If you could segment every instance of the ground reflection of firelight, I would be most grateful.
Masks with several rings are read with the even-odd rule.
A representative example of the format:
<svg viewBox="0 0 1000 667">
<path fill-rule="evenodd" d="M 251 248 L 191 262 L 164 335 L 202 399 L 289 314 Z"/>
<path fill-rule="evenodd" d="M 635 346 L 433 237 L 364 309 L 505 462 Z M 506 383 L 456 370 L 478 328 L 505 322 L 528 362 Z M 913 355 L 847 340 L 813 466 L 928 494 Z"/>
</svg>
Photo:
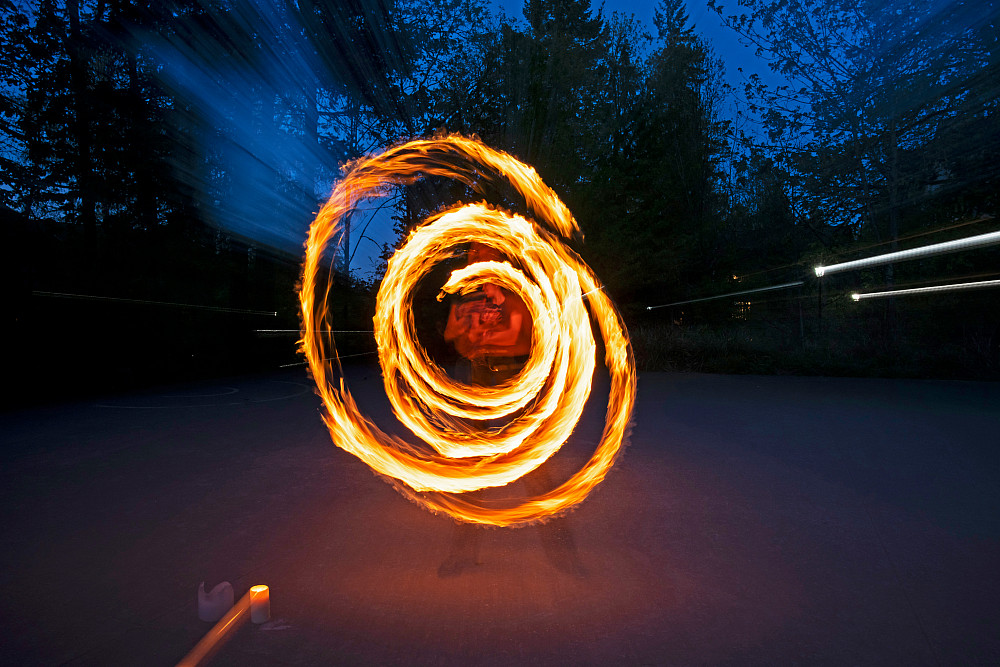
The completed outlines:
<svg viewBox="0 0 1000 667">
<path fill-rule="evenodd" d="M 325 407 L 324 419 L 335 443 L 393 481 L 402 493 L 432 511 L 443 511 L 462 521 L 507 526 L 541 520 L 578 504 L 607 475 L 626 437 L 635 397 L 636 374 L 630 345 L 622 320 L 591 270 L 561 241 L 580 231 L 568 210 L 532 168 L 477 141 L 455 136 L 412 141 L 356 162 L 310 226 L 300 292 L 303 351 Z M 413 232 L 392 258 L 378 293 L 374 325 L 386 390 L 397 418 L 427 445 L 420 447 L 383 432 L 360 413 L 343 379 L 334 374 L 336 354 L 332 338 L 321 332 L 334 329 L 318 277 L 322 258 L 341 229 L 345 217 L 362 200 L 382 194 L 390 187 L 411 183 L 426 175 L 449 177 L 475 189 L 490 181 L 507 181 L 523 197 L 537 222 L 480 204 L 460 205 L 433 216 Z M 479 262 L 454 272 L 442 290 L 446 293 L 468 291 L 486 283 L 499 284 L 522 297 L 533 318 L 531 354 L 520 374 L 496 387 L 474 387 L 451 379 L 417 343 L 411 296 L 419 280 L 459 246 L 474 240 L 519 260 L 523 271 L 505 262 Z M 578 421 L 591 390 L 596 348 L 590 321 L 592 315 L 603 338 L 611 381 L 605 429 L 592 457 L 574 474 L 555 489 L 499 509 L 462 495 L 477 489 L 506 485 L 540 466 L 565 443 Z M 483 429 L 476 420 L 511 418 L 505 429 Z"/>
</svg>

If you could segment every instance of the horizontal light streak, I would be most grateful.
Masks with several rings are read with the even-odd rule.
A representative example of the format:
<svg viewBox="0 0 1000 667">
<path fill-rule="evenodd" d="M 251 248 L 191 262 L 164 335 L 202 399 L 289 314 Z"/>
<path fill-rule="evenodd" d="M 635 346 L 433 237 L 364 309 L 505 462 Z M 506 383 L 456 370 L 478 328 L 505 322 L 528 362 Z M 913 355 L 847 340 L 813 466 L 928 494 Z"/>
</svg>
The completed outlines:
<svg viewBox="0 0 1000 667">
<path fill-rule="evenodd" d="M 980 235 L 894 252 L 827 266 L 817 266 L 813 268 L 817 277 L 822 277 L 831 273 L 880 265 L 888 263 L 904 261 L 945 253 L 979 248 L 1000 243 L 1000 230 Z"/>
<path fill-rule="evenodd" d="M 1000 280 L 987 280 L 974 282 L 943 285 L 878 292 L 864 293 L 852 293 L 851 298 L 856 302 L 861 300 L 868 299 L 909 295 L 927 293 L 935 293 L 996 287 L 1000 287 Z"/>
<path fill-rule="evenodd" d="M 90 295 L 42 291 L 32 291 L 33 296 L 117 302 L 188 308 L 231 313 L 277 317 L 277 311 L 260 311 L 203 305 L 156 301 L 139 299 Z"/>
<path fill-rule="evenodd" d="M 660 308 L 683 305 L 743 295 L 785 289 L 803 285 L 803 281 L 798 281 L 760 288 L 735 292 L 719 295 L 654 306 L 647 306 L 647 310 L 651 310 Z"/>
<path fill-rule="evenodd" d="M 338 355 L 338 359 L 342 360 L 345 359 L 373 355 L 379 353 L 376 351 L 369 352 L 359 353 L 347 355 Z M 279 368 L 288 368 L 292 367 L 303 366 L 309 362 L 304 361 L 302 362 L 298 362 L 279 365 Z"/>
<path fill-rule="evenodd" d="M 373 334 L 374 330 L 314 330 L 313 333 L 334 334 Z M 254 333 L 261 334 L 297 334 L 301 333 L 301 329 L 256 329 Z"/>
</svg>

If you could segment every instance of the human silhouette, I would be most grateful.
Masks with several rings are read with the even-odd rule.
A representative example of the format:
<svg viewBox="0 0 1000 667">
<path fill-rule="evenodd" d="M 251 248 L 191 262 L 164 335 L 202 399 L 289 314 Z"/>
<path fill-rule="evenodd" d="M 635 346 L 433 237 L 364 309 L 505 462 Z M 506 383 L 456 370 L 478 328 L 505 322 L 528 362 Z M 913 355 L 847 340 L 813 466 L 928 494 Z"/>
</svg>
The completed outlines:
<svg viewBox="0 0 1000 667">
<path fill-rule="evenodd" d="M 444 332 L 444 339 L 453 345 L 463 359 L 458 379 L 482 386 L 496 386 L 517 375 L 528 360 L 531 344 L 532 319 L 526 305 L 520 296 L 497 285 L 487 284 L 480 290 L 452 302 Z M 539 526 L 539 534 L 546 557 L 556 568 L 577 576 L 584 576 L 584 571 L 577 555 L 572 533 L 565 518 L 556 518 Z M 454 577 L 479 564 L 483 526 L 458 521 L 454 526 L 449 553 L 437 572 L 442 577 Z M 550 491 L 554 486 L 547 465 L 543 465 L 522 478 L 528 494 L 532 496 Z M 505 261 L 503 254 L 488 245 L 472 242 L 467 254 L 467 264 L 486 261 Z M 481 497 L 481 492 L 471 492 L 465 495 L 472 498 Z"/>
</svg>

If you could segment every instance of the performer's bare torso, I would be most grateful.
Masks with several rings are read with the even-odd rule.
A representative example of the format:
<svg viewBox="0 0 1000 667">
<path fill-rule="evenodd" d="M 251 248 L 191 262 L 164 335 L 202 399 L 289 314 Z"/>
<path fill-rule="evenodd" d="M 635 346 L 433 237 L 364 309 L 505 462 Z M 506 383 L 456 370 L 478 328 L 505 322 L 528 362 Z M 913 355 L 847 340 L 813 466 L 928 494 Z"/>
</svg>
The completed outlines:
<svg viewBox="0 0 1000 667">
<path fill-rule="evenodd" d="M 507 377 L 516 374 L 530 353 L 532 320 L 524 301 L 519 296 L 496 285 L 488 284 L 483 289 L 452 304 L 444 333 L 445 340 L 453 344 L 459 354 L 473 363 L 473 380 L 482 384 L 488 383 L 483 372 L 476 372 L 477 366 L 482 371 L 490 369 Z M 497 251 L 485 245 L 474 243 L 468 253 L 468 263 L 484 261 L 504 261 L 504 257 Z M 500 381 L 507 378 L 493 377 L 493 382 Z"/>
</svg>

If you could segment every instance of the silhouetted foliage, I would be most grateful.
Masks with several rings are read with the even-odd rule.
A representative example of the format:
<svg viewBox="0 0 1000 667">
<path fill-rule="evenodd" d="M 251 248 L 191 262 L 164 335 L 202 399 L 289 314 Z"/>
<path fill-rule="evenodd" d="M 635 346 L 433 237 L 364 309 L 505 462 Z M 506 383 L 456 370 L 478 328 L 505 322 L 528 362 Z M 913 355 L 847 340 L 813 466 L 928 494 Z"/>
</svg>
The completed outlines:
<svg viewBox="0 0 1000 667">
<path fill-rule="evenodd" d="M 689 20 L 682 0 L 659 0 L 653 27 L 585 0 L 525 0 L 522 23 L 490 12 L 486 0 L 175 0 L 155 4 L 124 0 L 0 1 L 0 205 L 3 210 L 5 283 L 15 344 L 8 352 L 26 373 L 74 363 L 79 384 L 93 383 L 108 359 L 122 378 L 233 370 L 294 360 L 294 334 L 280 340 L 252 335 L 256 328 L 297 328 L 294 284 L 307 224 L 347 162 L 400 140 L 442 132 L 473 134 L 531 164 L 577 215 L 586 239 L 573 241 L 639 331 L 673 331 L 639 343 L 650 359 L 688 325 L 754 330 L 742 341 L 706 333 L 706 350 L 770 342 L 752 368 L 775 370 L 781 351 L 797 350 L 800 371 L 812 354 L 876 355 L 887 373 L 907 354 L 944 374 L 931 349 L 954 366 L 1000 370 L 1000 317 L 994 291 L 912 307 L 890 298 L 861 308 L 842 300 L 847 291 L 996 276 L 997 251 L 956 254 L 844 275 L 820 284 L 808 270 L 813 265 L 954 238 L 996 228 L 1000 144 L 996 8 L 987 4 L 907 0 L 819 3 L 794 0 L 746 0 L 735 15 L 716 2 L 712 6 L 769 61 L 786 83 L 773 89 L 753 77 L 743 92 L 768 135 L 739 134 L 727 113 L 723 65 Z M 373 286 L 351 274 L 359 249 L 376 241 L 369 228 L 392 218 L 401 235 L 447 203 L 484 198 L 528 216 L 524 203 L 504 188 L 476 192 L 429 177 L 352 216 L 332 263 L 336 321 L 349 329 L 369 329 Z M 645 307 L 787 282 L 802 281 L 793 292 L 714 301 L 646 313 Z M 55 351 L 24 362 L 24 347 Z M 813 357 L 816 368 L 848 368 L 840 364 Z M 421 333 L 433 339 L 433 312 Z M 371 352 L 364 342 L 350 342 L 359 355 Z M 270 318 L 232 311 L 279 312 Z"/>
</svg>

